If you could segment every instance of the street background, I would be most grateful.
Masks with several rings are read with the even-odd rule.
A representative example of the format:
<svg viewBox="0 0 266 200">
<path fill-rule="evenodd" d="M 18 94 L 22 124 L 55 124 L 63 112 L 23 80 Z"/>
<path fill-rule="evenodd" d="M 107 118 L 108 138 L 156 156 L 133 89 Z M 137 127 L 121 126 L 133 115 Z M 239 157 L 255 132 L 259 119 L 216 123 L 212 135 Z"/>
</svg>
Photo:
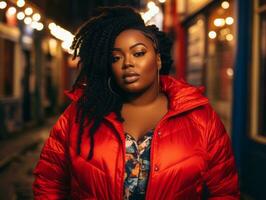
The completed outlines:
<svg viewBox="0 0 266 200">
<path fill-rule="evenodd" d="M 182 78 L 192 85 L 205 88 L 205 94 L 223 122 L 231 138 L 240 179 L 241 198 L 245 200 L 262 200 L 266 199 L 266 66 L 266 0 L 203 0 L 199 1 L 191 0 L 90 0 L 0 0 L 0 199 L 33 199 L 31 187 L 34 178 L 32 173 L 37 161 L 44 142 L 47 137 L 52 126 L 58 117 L 70 103 L 64 92 L 70 89 L 74 82 L 78 72 L 77 60 L 72 60 L 72 53 L 70 46 L 77 28 L 92 15 L 94 9 L 103 6 L 126 5 L 134 7 L 142 16 L 146 24 L 155 24 L 161 30 L 165 31 L 174 41 L 172 55 L 174 62 L 170 75 L 178 79 Z"/>
</svg>

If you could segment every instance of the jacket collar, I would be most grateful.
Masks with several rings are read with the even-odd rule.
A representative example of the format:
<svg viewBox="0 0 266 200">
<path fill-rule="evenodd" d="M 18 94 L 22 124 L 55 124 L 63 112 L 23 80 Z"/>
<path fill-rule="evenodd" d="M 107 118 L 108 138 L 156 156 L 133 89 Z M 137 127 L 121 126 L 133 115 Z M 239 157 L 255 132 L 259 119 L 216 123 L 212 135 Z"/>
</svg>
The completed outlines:
<svg viewBox="0 0 266 200">
<path fill-rule="evenodd" d="M 190 85 L 183 80 L 177 80 L 170 76 L 161 75 L 160 78 L 161 91 L 165 93 L 167 95 L 169 102 L 169 111 L 177 114 L 188 111 L 195 108 L 208 103 L 208 99 L 202 95 L 204 89 L 202 88 L 198 88 L 191 85 Z M 76 101 L 82 96 L 84 88 L 78 88 L 72 91 L 65 91 L 65 93 L 71 100 Z M 114 113 L 110 113 L 110 114 L 105 117 L 111 121 L 115 120 L 115 115 Z"/>
<path fill-rule="evenodd" d="M 203 96 L 204 88 L 202 87 L 198 88 L 194 86 L 190 85 L 183 80 L 182 79 L 178 80 L 172 77 L 168 76 L 161 76 L 160 78 L 161 90 L 167 95 L 169 102 L 169 110 L 173 112 L 177 112 L 180 113 L 188 111 L 197 107 L 205 104 L 209 102 L 207 98 Z"/>
</svg>

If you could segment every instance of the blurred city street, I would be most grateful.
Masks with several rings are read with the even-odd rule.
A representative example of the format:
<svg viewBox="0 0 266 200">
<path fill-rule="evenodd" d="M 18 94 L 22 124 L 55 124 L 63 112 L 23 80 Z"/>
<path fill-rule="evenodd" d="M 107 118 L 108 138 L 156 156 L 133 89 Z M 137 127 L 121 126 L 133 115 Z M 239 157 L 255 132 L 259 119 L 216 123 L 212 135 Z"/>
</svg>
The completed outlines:
<svg viewBox="0 0 266 200">
<path fill-rule="evenodd" d="M 94 14 L 96 8 L 108 6 L 126 5 L 134 8 L 141 16 L 146 25 L 155 24 L 160 31 L 164 31 L 173 41 L 172 54 L 173 63 L 171 67 L 169 75 L 177 79 L 181 79 L 194 86 L 204 90 L 204 94 L 222 121 L 231 140 L 238 173 L 242 200 L 266 200 L 266 194 L 266 57 L 266 0 L 141 0 L 48 0 L 0 0 L 0 200 L 33 199 L 32 188 L 32 183 L 34 179 L 32 172 L 38 160 L 42 146 L 57 118 L 71 102 L 64 92 L 71 89 L 80 71 L 79 57 L 73 60 L 73 50 L 71 46 L 78 28 Z"/>
<path fill-rule="evenodd" d="M 49 134 L 51 127 L 55 120 L 54 117 L 48 121 L 43 126 L 31 129 L 24 132 L 21 136 L 4 141 L 0 141 L 0 147 L 1 145 L 0 154 L 0 199 L 7 200 L 27 200 L 33 199 L 32 189 L 32 185 L 34 178 L 32 173 L 35 166 L 39 158 L 40 152 L 42 147 L 45 140 Z"/>
</svg>

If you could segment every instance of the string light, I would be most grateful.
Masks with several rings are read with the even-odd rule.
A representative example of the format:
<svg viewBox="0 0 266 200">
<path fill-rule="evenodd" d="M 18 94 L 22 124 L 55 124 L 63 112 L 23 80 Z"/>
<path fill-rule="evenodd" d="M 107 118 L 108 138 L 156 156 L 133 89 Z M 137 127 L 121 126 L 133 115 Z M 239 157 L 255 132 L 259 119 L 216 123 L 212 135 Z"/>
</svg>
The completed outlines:
<svg viewBox="0 0 266 200">
<path fill-rule="evenodd" d="M 50 29 L 50 33 L 56 38 L 62 41 L 62 45 L 61 43 L 62 48 L 66 50 L 70 53 L 71 53 L 70 48 L 71 45 L 74 38 L 74 35 L 70 32 L 66 30 L 52 22 L 52 23 L 49 24 L 48 27 Z"/>
<path fill-rule="evenodd" d="M 24 22 L 27 26 L 28 25 L 32 23 L 32 19 L 30 17 L 26 17 L 24 20 Z"/>
<path fill-rule="evenodd" d="M 234 38 L 232 34 L 227 34 L 226 37 L 227 42 L 228 41 L 232 41 Z"/>
<path fill-rule="evenodd" d="M 0 9 L 5 9 L 7 7 L 7 3 L 4 1 L 0 1 Z"/>
<path fill-rule="evenodd" d="M 18 0 L 17 2 L 17 6 L 21 8 L 22 7 L 25 5 L 25 1 L 23 0 Z"/>
<path fill-rule="evenodd" d="M 23 20 L 25 18 L 25 14 L 24 13 L 20 11 L 20 12 L 17 13 L 17 19 L 19 20 Z"/>
<path fill-rule="evenodd" d="M 232 25 L 234 22 L 234 21 L 233 17 L 228 17 L 225 19 L 225 23 L 228 25 Z"/>
<path fill-rule="evenodd" d="M 221 3 L 221 7 L 224 9 L 228 9 L 230 6 L 230 5 L 228 1 L 224 1 Z"/>
<path fill-rule="evenodd" d="M 145 23 L 147 22 L 153 17 L 157 14 L 158 14 L 160 10 L 158 6 L 156 6 L 156 4 L 154 2 L 150 1 L 147 5 L 148 11 L 144 12 L 145 13 L 140 13 Z"/>
<path fill-rule="evenodd" d="M 40 31 L 44 28 L 44 25 L 42 23 L 38 22 L 37 26 L 37 30 Z"/>
<path fill-rule="evenodd" d="M 150 3 L 149 1 L 147 5 L 148 9 L 151 9 L 157 6 L 156 5 L 153 1 L 150 1 Z"/>
<path fill-rule="evenodd" d="M 29 7 L 25 9 L 25 14 L 29 16 L 29 14 L 30 16 L 33 12 L 32 8 Z"/>
<path fill-rule="evenodd" d="M 222 18 L 216 18 L 214 21 L 214 25 L 218 27 L 221 27 L 225 25 L 225 20 Z"/>
<path fill-rule="evenodd" d="M 226 73 L 229 77 L 232 77 L 234 74 L 234 72 L 232 68 L 227 68 Z"/>
<path fill-rule="evenodd" d="M 33 29 L 37 29 L 38 22 L 34 21 L 33 20 L 31 24 L 30 24 Z"/>
<path fill-rule="evenodd" d="M 39 13 L 35 13 L 35 15 L 34 13 L 32 17 L 34 21 L 38 21 L 42 18 L 41 17 Z"/>
<path fill-rule="evenodd" d="M 49 23 L 48 28 L 51 30 L 55 28 L 56 28 L 56 24 L 52 22 L 53 23 Z"/>
<path fill-rule="evenodd" d="M 11 15 L 9 16 L 14 15 L 16 14 L 16 8 L 14 7 L 10 7 L 7 11 L 7 15 Z"/>
<path fill-rule="evenodd" d="M 40 22 L 41 18 L 42 18 L 40 14 L 38 13 L 34 13 L 33 9 L 30 7 L 26 7 L 24 11 L 19 11 L 17 14 L 17 10 L 15 7 L 12 7 L 8 8 L 7 13 L 9 15 L 15 15 L 15 13 L 18 20 L 23 20 L 26 25 L 28 25 L 27 27 L 31 29 L 35 29 L 39 31 L 43 30 L 44 28 L 44 24 Z M 70 47 L 74 38 L 74 35 L 70 32 L 66 30 L 52 22 L 48 26 L 49 30 L 50 28 L 50 33 L 56 38 L 62 41 L 62 45 L 61 43 L 62 48 L 66 50 L 70 53 L 72 53 L 70 49 Z M 149 9 L 153 11 L 153 13 L 158 10 L 158 8 L 154 2 L 149 2 L 149 6 L 148 4 Z M 24 0 L 17 0 L 16 2 L 16 6 L 20 8 L 24 7 L 26 4 Z M 8 6 L 6 1 L 0 1 L 0 9 L 4 9 Z M 164 3 L 166 1 L 164 0 L 160 0 L 160 3 Z"/>
<path fill-rule="evenodd" d="M 215 31 L 210 31 L 208 34 L 209 38 L 211 39 L 215 39 L 217 35 Z"/>
</svg>

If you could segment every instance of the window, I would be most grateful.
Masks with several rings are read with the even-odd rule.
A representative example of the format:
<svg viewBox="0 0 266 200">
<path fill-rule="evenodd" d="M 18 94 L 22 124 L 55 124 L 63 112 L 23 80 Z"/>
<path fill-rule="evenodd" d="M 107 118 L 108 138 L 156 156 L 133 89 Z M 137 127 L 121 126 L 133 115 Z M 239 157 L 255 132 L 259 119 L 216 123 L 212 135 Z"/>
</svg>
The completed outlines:
<svg viewBox="0 0 266 200">
<path fill-rule="evenodd" d="M 266 0 L 255 0 L 254 3 L 255 10 L 254 15 L 253 50 L 252 74 L 251 89 L 251 137 L 256 140 L 261 142 L 266 143 L 266 89 L 265 91 L 266 85 Z"/>
<path fill-rule="evenodd" d="M 0 84 L 0 97 L 12 96 L 13 94 L 14 80 L 14 72 L 13 74 L 14 66 L 14 50 L 15 46 L 14 42 L 11 41 L 6 39 L 0 38 Z"/>
<path fill-rule="evenodd" d="M 236 38 L 235 33 L 235 22 L 236 20 L 234 10 L 234 1 L 233 0 L 229 1 L 227 7 L 220 3 L 210 11 L 208 19 L 207 48 L 206 73 L 206 77 L 207 95 L 215 109 L 221 118 L 226 128 L 229 133 L 231 132 L 231 125 L 232 117 L 231 113 L 232 109 L 232 102 L 233 96 L 232 92 L 234 71 Z"/>
<path fill-rule="evenodd" d="M 205 45 L 205 24 L 206 22 L 204 16 L 200 15 L 188 28 L 187 33 L 187 55 L 186 61 L 187 59 L 186 79 L 188 83 L 198 86 L 204 85 L 203 75 L 204 67 Z"/>
<path fill-rule="evenodd" d="M 196 12 L 203 7 L 209 3 L 213 1 L 214 0 L 200 0 L 202 1 L 194 0 L 184 0 L 184 1 L 186 4 L 186 11 L 188 15 L 192 14 L 192 13 Z"/>
</svg>

